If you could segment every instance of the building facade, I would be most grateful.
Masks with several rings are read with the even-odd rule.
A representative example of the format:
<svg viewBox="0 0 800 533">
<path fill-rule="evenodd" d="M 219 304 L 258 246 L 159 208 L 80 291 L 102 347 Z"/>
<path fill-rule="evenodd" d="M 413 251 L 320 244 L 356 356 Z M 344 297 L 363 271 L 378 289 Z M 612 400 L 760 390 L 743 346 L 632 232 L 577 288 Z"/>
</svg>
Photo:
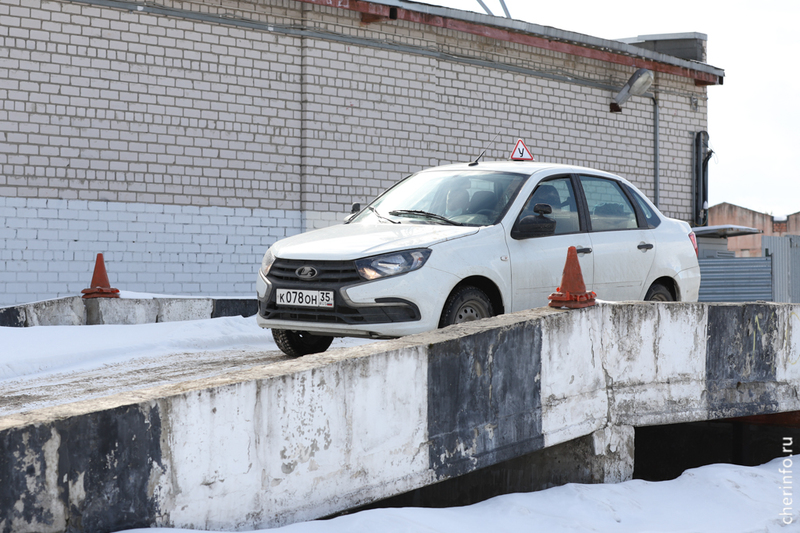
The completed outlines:
<svg viewBox="0 0 800 533">
<path fill-rule="evenodd" d="M 785 216 L 776 217 L 770 214 L 762 213 L 729 203 L 722 203 L 712 206 L 709 210 L 709 225 L 736 225 L 749 227 L 761 230 L 760 234 L 747 235 L 728 238 L 727 249 L 735 253 L 736 257 L 763 257 L 762 236 L 775 237 L 796 236 L 800 235 L 800 212 Z"/>
<path fill-rule="evenodd" d="M 354 202 L 367 202 L 405 176 L 426 167 L 475 159 L 487 146 L 486 159 L 506 159 L 517 139 L 523 138 L 537 160 L 584 165 L 616 173 L 632 181 L 669 216 L 691 221 L 694 217 L 694 138 L 707 129 L 707 86 L 722 83 L 724 72 L 697 60 L 679 58 L 632 44 L 606 40 L 506 19 L 395 0 L 368 2 L 357 0 L 164 0 L 158 3 L 115 0 L 0 0 L 0 306 L 78 294 L 90 281 L 96 253 L 103 252 L 112 285 L 123 290 L 182 295 L 253 295 L 255 273 L 264 250 L 278 238 L 340 222 Z M 629 99 L 618 114 L 609 111 L 610 100 L 639 66 L 654 71 L 655 82 L 647 94 Z"/>
</svg>

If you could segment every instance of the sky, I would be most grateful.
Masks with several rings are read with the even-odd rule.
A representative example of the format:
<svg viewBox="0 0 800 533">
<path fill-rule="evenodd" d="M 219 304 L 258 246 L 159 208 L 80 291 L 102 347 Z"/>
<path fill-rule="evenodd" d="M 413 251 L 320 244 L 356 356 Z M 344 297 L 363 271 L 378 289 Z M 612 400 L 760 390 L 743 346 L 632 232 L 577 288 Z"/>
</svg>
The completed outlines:
<svg viewBox="0 0 800 533">
<path fill-rule="evenodd" d="M 785 215 L 800 212 L 800 73 L 796 66 L 800 52 L 800 32 L 796 29 L 800 16 L 800 0 L 670 0 L 666 2 L 575 0 L 560 2 L 533 0 L 505 0 L 506 6 L 514 19 L 607 39 L 619 39 L 654 34 L 695 32 L 707 34 L 707 63 L 725 71 L 724 85 L 708 87 L 710 145 L 715 154 L 709 164 L 709 205 L 727 202 L 774 215 Z M 484 13 L 477 0 L 421 0 L 425 3 Z M 504 16 L 499 0 L 484 0 L 485 5 L 497 16 Z"/>
<path fill-rule="evenodd" d="M 372 510 L 349 514 L 330 520 L 306 522 L 267 531 L 273 533 L 392 533 L 424 531 L 430 533 L 503 531 L 537 533 L 573 533 L 577 531 L 598 533 L 683 532 L 723 533 L 778 533 L 795 531 L 800 518 L 800 498 L 789 506 L 783 504 L 785 479 L 780 469 L 796 472 L 800 456 L 778 458 L 757 468 L 720 464 L 689 470 L 675 480 L 656 483 L 634 480 L 618 484 L 592 485 L 570 484 L 537 492 L 504 495 L 471 506 L 442 509 L 413 508 Z M 0 385 L 9 380 L 33 380 L 46 374 L 113 367 L 121 359 L 159 360 L 172 354 L 259 346 L 266 350 L 277 349 L 268 333 L 259 328 L 254 318 L 228 317 L 212 319 L 132 325 L 58 326 L 20 328 L 0 327 Z M 157 529 L 134 530 L 138 533 L 187 533 L 191 530 Z M 371 342 L 358 339 L 346 339 L 340 347 Z M 795 495 L 800 488 L 794 473 L 789 490 Z"/>
</svg>

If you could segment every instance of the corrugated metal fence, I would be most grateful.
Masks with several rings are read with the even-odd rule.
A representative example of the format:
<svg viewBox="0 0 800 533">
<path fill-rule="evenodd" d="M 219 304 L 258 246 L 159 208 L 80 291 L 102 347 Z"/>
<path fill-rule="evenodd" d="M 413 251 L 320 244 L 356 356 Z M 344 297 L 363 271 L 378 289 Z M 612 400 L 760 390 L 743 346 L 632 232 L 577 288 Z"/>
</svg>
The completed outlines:
<svg viewBox="0 0 800 533">
<path fill-rule="evenodd" d="M 700 259 L 701 281 L 699 296 L 699 302 L 728 302 L 773 301 L 772 266 L 772 257 L 761 257 L 759 258 L 710 259 Z"/>
<path fill-rule="evenodd" d="M 767 301 L 800 303 L 800 236 L 761 236 L 763 258 L 700 259 L 701 281 L 699 302 L 726 302 Z"/>
<path fill-rule="evenodd" d="M 762 236 L 762 255 L 772 257 L 772 274 L 774 286 L 774 302 L 800 302 L 800 236 L 786 236 L 782 237 Z"/>
</svg>

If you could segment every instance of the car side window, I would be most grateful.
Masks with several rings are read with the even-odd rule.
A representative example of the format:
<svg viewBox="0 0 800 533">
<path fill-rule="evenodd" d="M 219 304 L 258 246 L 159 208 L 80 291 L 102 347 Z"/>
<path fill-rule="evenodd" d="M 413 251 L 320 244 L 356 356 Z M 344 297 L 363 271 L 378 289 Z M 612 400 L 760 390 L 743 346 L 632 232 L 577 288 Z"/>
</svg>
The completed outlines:
<svg viewBox="0 0 800 533">
<path fill-rule="evenodd" d="M 617 181 L 609 179 L 586 176 L 580 176 L 580 180 L 586 199 L 592 231 L 605 231 L 629 229 L 634 229 L 638 227 L 635 210 Z"/>
<path fill-rule="evenodd" d="M 552 212 L 545 216 L 555 222 L 555 235 L 561 234 L 576 233 L 580 231 L 579 215 L 573 188 L 569 177 L 562 177 L 541 182 L 535 189 L 520 214 L 519 219 L 529 216 L 535 216 L 534 210 L 535 204 L 547 204 L 551 206 Z"/>
</svg>

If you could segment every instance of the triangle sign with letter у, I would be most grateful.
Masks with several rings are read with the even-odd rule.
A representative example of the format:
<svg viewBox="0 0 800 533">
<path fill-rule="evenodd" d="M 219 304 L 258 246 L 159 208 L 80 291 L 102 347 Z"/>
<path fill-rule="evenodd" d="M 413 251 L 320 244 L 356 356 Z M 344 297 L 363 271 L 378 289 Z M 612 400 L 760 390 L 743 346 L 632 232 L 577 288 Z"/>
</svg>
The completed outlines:
<svg viewBox="0 0 800 533">
<path fill-rule="evenodd" d="M 516 144 L 510 158 L 511 160 L 522 161 L 533 161 L 534 158 L 522 139 L 519 139 Z"/>
</svg>

